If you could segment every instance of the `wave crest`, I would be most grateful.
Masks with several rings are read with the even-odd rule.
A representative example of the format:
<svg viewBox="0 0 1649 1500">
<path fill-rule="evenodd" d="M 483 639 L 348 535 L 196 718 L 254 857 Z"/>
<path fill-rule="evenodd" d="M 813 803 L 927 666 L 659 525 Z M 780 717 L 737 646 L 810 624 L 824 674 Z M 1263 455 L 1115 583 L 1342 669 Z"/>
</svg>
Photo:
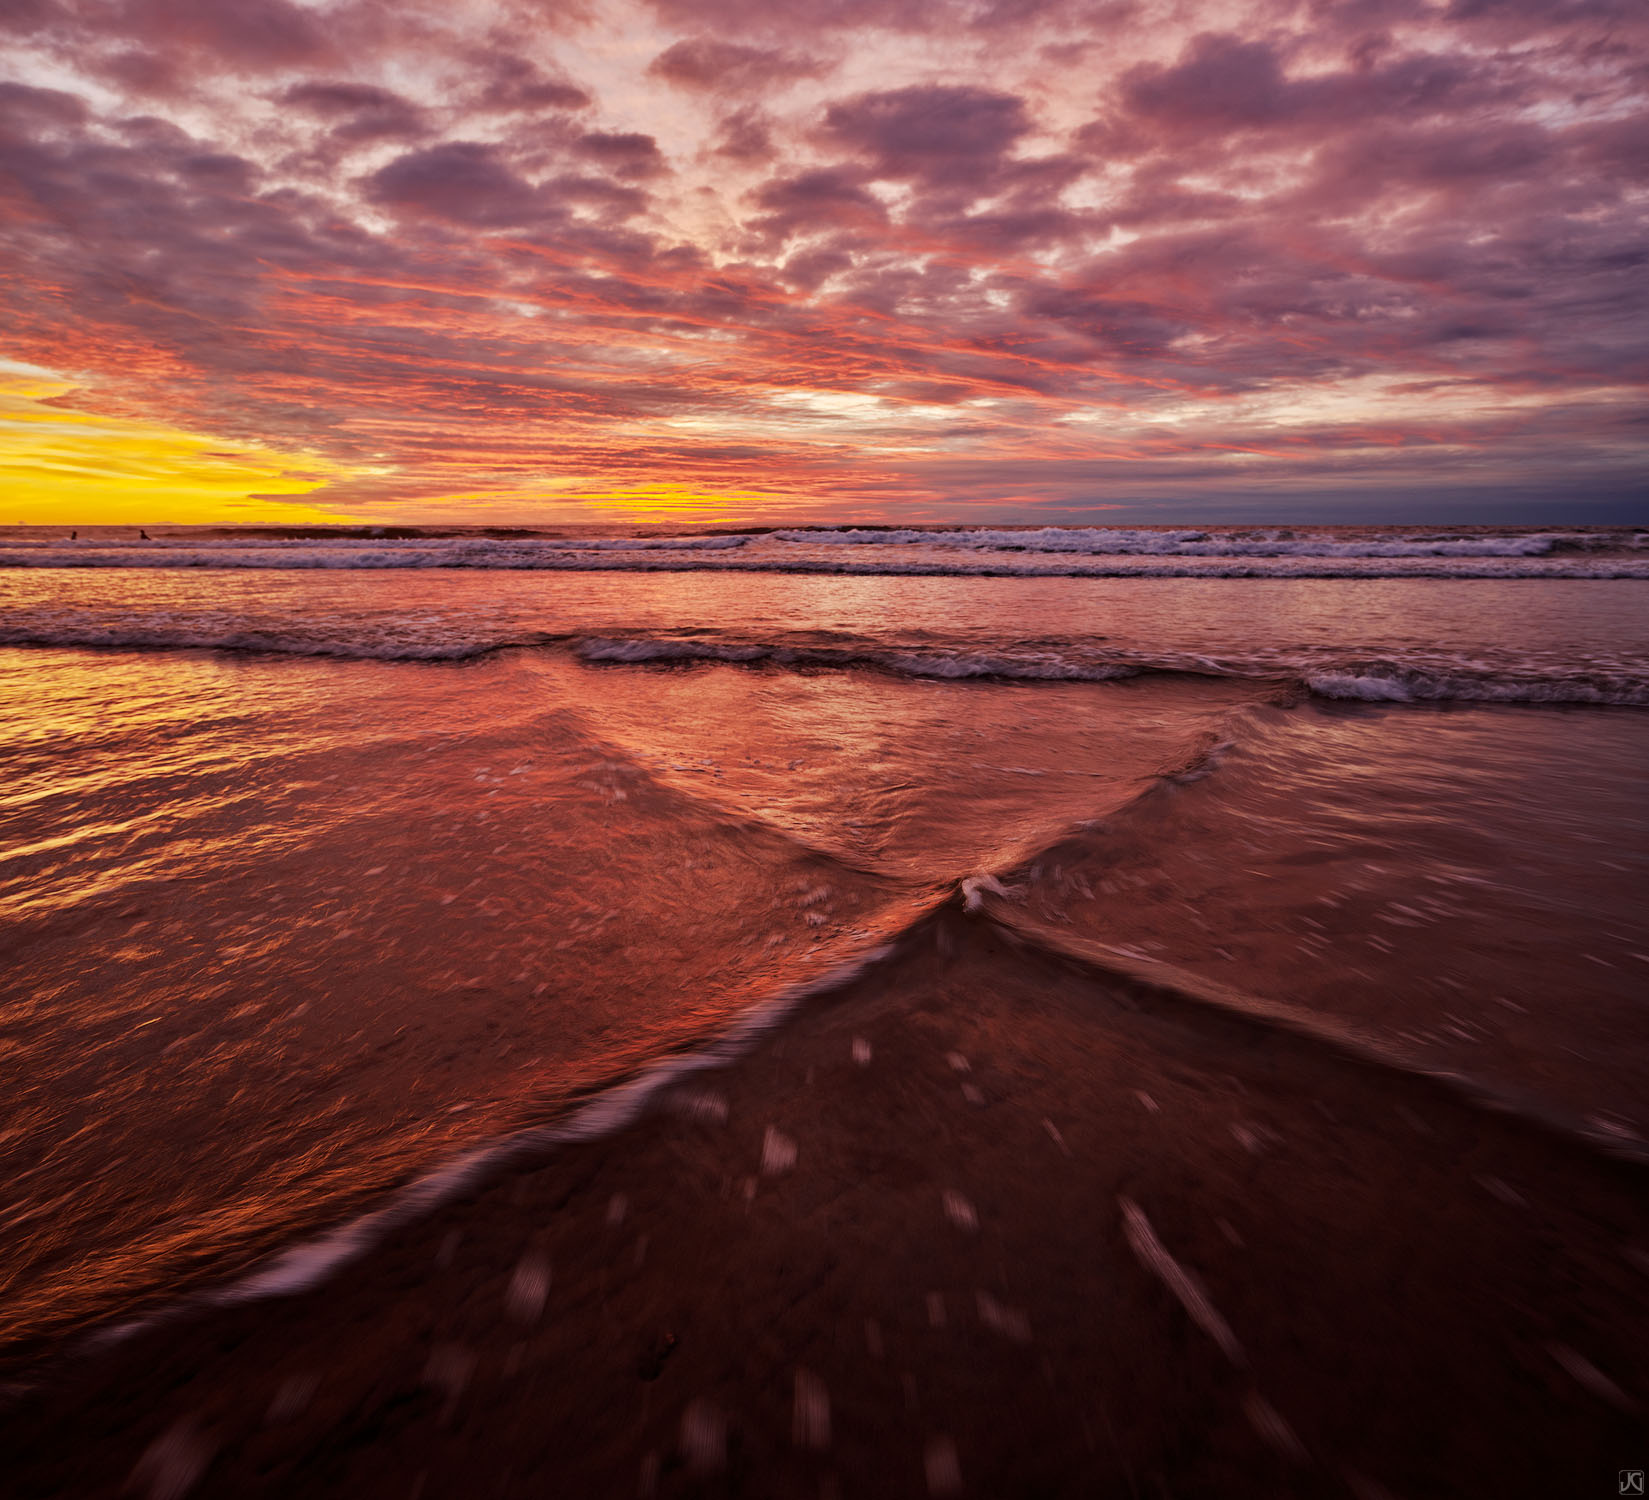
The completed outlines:
<svg viewBox="0 0 1649 1500">
<path fill-rule="evenodd" d="M 1085 527 L 920 529 L 919 528 L 791 528 L 719 534 L 589 537 L 372 536 L 350 535 L 216 535 L 185 531 L 151 538 L 94 534 L 78 539 L 0 531 L 0 568 L 340 570 L 445 569 L 573 571 L 705 571 L 918 576 L 1329 578 L 1649 578 L 1649 533 L 1630 529 L 1450 532 L 1403 529 L 1348 534 L 1345 528 L 1226 528 L 1213 530 Z"/>
<path fill-rule="evenodd" d="M 1016 552 L 1185 557 L 1443 558 L 1544 557 L 1556 551 L 1597 551 L 1621 546 L 1621 538 L 1608 534 L 1557 532 L 1470 536 L 1428 533 L 1392 538 L 1344 539 L 1275 528 L 1217 533 L 1200 530 L 1048 527 L 1034 530 L 972 529 L 940 530 L 900 529 L 779 530 L 772 535 L 787 543 L 865 547 L 919 545 Z M 1645 538 L 1640 533 L 1630 545 L 1641 546 Z"/>
</svg>

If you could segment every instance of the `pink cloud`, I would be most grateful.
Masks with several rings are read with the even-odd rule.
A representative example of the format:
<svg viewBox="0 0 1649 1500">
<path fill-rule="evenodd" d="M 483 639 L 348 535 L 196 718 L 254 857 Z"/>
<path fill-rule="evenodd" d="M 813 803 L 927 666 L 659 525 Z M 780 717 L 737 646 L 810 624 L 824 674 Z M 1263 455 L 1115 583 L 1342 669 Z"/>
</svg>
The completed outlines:
<svg viewBox="0 0 1649 1500">
<path fill-rule="evenodd" d="M 754 93 L 804 77 L 816 77 L 828 70 L 828 64 L 772 47 L 756 47 L 709 37 L 695 37 L 677 42 L 656 56 L 649 67 L 649 73 L 681 87 L 713 93 L 734 95 Z"/>
<path fill-rule="evenodd" d="M 49 63 L 53 88 L 0 83 L 0 199 L 9 229 L 0 293 L 15 357 L 84 375 L 101 403 L 241 441 L 276 441 L 396 471 L 409 494 L 576 471 L 646 477 L 651 465 L 716 483 L 878 498 L 1003 490 L 1069 504 L 1114 485 L 1194 489 L 1222 475 L 1336 487 L 1521 484 L 1538 474 L 1619 486 L 1642 460 L 1649 320 L 1641 290 L 1649 249 L 1635 192 L 1649 160 L 1646 26 L 1606 0 L 1548 8 L 1387 0 L 1316 6 L 1309 25 L 1263 0 L 1216 35 L 1182 27 L 1171 10 L 1028 5 L 654 4 L 658 31 L 615 50 L 598 4 L 548 20 L 527 6 L 412 18 L 367 0 L 320 14 L 282 0 L 76 2 L 8 10 L 20 54 Z M 1368 390 L 1366 416 L 1347 417 L 1343 392 Z"/>
</svg>

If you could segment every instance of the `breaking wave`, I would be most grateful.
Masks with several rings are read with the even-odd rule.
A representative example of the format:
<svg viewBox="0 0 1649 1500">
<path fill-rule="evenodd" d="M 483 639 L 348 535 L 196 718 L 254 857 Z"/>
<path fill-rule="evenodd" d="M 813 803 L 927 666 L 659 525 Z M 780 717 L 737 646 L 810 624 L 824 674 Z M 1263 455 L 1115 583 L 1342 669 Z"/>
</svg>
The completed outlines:
<svg viewBox="0 0 1649 1500">
<path fill-rule="evenodd" d="M 709 535 L 582 537 L 507 536 L 222 535 L 183 530 L 151 538 L 97 533 L 78 538 L 0 533 L 0 568 L 335 570 L 455 569 L 567 571 L 703 571 L 916 576 L 1330 578 L 1649 578 L 1649 533 L 1631 529 L 1461 532 L 1371 529 L 1349 534 L 1342 528 L 1209 530 L 1048 527 L 1037 529 L 785 529 Z"/>
<path fill-rule="evenodd" d="M 1398 1090 L 1424 1090 L 1637 1169 L 1649 1164 L 1649 1151 L 1641 1142 L 1572 1118 L 1535 1095 L 1429 1063 L 1330 1018 L 1223 985 L 1174 965 L 1026 920 L 1015 908 L 1015 893 L 994 874 L 982 871 L 960 880 L 906 920 L 901 930 L 883 935 L 822 973 L 792 984 L 747 1008 L 697 1048 L 656 1060 L 549 1124 L 530 1127 L 481 1143 L 422 1173 L 374 1207 L 314 1236 L 298 1238 L 230 1282 L 195 1292 L 91 1332 L 78 1347 L 91 1354 L 148 1328 L 209 1310 L 294 1296 L 313 1289 L 378 1247 L 389 1235 L 516 1165 L 541 1159 L 558 1147 L 607 1137 L 643 1116 L 667 1090 L 698 1073 L 731 1066 L 806 1004 L 849 987 L 935 940 L 953 952 L 979 930 L 1004 931 L 1021 947 L 1083 968 L 1124 992 L 1128 1004 L 1165 1003 L 1179 1013 L 1180 1024 L 1195 1028 L 1200 1015 L 1250 1027 L 1281 1043 L 1309 1050 L 1327 1067 L 1368 1071 Z"/>
<path fill-rule="evenodd" d="M 1347 539 L 1275 528 L 1237 532 L 1178 530 L 1052 527 L 1033 530 L 937 530 L 901 529 L 780 530 L 773 535 L 789 543 L 865 546 L 904 546 L 921 545 L 1046 553 L 1212 557 L 1417 558 L 1428 557 L 1545 557 L 1557 551 L 1596 551 L 1623 545 L 1620 536 L 1594 533 L 1554 532 L 1475 536 L 1433 532 L 1390 538 Z M 1639 532 L 1629 544 L 1642 547 L 1647 537 Z"/>
<path fill-rule="evenodd" d="M 575 652 L 586 661 L 629 664 L 716 661 L 746 665 L 767 664 L 793 669 L 869 668 L 915 678 L 1102 682 L 1156 673 L 1271 681 L 1297 687 L 1321 698 L 1393 703 L 1460 702 L 1649 706 L 1649 671 L 1605 662 L 1557 666 L 1528 663 L 1495 664 L 1432 652 L 1365 658 L 1256 652 L 1245 656 L 1142 652 L 1087 646 L 1040 646 L 955 647 L 880 645 L 868 641 L 828 645 L 637 637 L 581 639 Z"/>
<path fill-rule="evenodd" d="M 1493 659 L 1433 649 L 1360 654 L 1328 648 L 1211 654 L 1131 649 L 1095 641 L 973 641 L 917 642 L 856 637 L 753 639 L 721 633 L 605 635 L 530 633 L 517 635 L 455 634 L 449 624 L 372 631 L 364 625 L 296 623 L 286 629 L 249 631 L 242 626 L 196 619 L 131 626 L 100 622 L 0 623 L 0 645 L 158 650 L 206 650 L 383 661 L 461 662 L 512 649 L 563 649 L 594 665 L 662 666 L 713 663 L 793 671 L 867 670 L 914 679 L 1102 683 L 1152 674 L 1251 680 L 1325 699 L 1397 704 L 1454 702 L 1649 707 L 1649 663 L 1601 658 L 1570 660 Z"/>
<path fill-rule="evenodd" d="M 751 539 L 743 534 L 710 536 L 507 539 L 464 537 L 402 539 L 229 537 L 211 538 L 189 537 L 148 539 L 98 538 L 81 542 L 30 538 L 0 542 L 0 567 L 267 569 L 379 570 L 384 569 L 569 569 L 624 565 L 626 559 L 724 552 L 742 547 Z"/>
</svg>

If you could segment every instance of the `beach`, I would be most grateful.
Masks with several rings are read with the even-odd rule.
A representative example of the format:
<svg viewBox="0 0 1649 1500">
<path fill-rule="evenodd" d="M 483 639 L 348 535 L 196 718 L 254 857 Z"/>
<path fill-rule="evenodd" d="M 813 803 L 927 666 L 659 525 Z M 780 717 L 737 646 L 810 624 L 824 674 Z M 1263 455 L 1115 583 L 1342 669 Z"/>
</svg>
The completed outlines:
<svg viewBox="0 0 1649 1500">
<path fill-rule="evenodd" d="M 0 1083 L 5 1084 L 0 1441 L 20 1495 L 1350 1495 L 1357 1499 L 1604 1493 L 1638 1463 L 1649 1388 L 1649 1033 L 1642 1005 L 1649 964 L 1649 614 L 1637 531 L 1321 529 L 1227 531 L 1056 529 L 506 537 L 170 535 L 0 538 L 0 944 Z"/>
<path fill-rule="evenodd" d="M 204 1494 L 1547 1495 L 1604 1490 L 1640 1446 L 1646 1233 L 1642 1168 L 1463 1100 L 1433 1081 L 1348 1060 L 1320 1046 L 1026 946 L 954 906 L 924 924 L 875 973 L 809 1001 L 730 1065 L 715 1056 L 656 1091 L 643 1118 L 604 1138 L 522 1153 L 364 1251 L 312 1291 L 221 1307 L 190 1306 L 70 1364 L 6 1415 L 12 1477 L 22 1495 Z"/>
<path fill-rule="evenodd" d="M 1052 0 L 473 0 L 14 0 L 0 4 L 0 199 L 0 1500 L 1575 1500 L 1649 1494 L 1649 244 L 1649 6 L 1627 0 L 1097 4 Z"/>
</svg>

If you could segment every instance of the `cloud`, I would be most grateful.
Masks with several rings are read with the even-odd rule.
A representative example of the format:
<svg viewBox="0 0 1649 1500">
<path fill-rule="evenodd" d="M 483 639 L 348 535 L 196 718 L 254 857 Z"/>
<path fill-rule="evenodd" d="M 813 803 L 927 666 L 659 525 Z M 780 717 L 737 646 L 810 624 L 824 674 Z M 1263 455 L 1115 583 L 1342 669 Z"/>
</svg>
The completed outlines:
<svg viewBox="0 0 1649 1500">
<path fill-rule="evenodd" d="M 82 125 L 90 119 L 91 111 L 80 97 L 61 90 L 37 88 L 12 81 L 0 82 L 0 119 L 8 122 L 14 130 Z"/>
<path fill-rule="evenodd" d="M 331 51 L 324 26 L 316 13 L 285 0 L 127 0 L 115 8 L 115 28 L 146 37 L 153 45 L 194 48 L 253 71 L 323 61 Z"/>
<path fill-rule="evenodd" d="M 1174 65 L 1138 65 L 1122 75 L 1119 92 L 1123 109 L 1149 128 L 1179 140 L 1206 141 L 1244 131 L 1327 130 L 1334 133 L 1361 128 L 1372 119 L 1390 117 L 1410 121 L 1438 115 L 1463 113 L 1514 100 L 1519 90 L 1517 75 L 1485 68 L 1467 56 L 1408 53 L 1368 65 L 1294 76 L 1287 69 L 1289 49 L 1267 40 L 1247 40 L 1230 34 L 1202 34 L 1193 39 Z"/>
<path fill-rule="evenodd" d="M 401 96 L 387 89 L 368 84 L 328 81 L 308 81 L 289 86 L 278 95 L 279 102 L 289 109 L 305 113 L 331 125 L 334 139 L 355 142 L 417 137 L 429 132 L 423 111 Z"/>
<path fill-rule="evenodd" d="M 860 227 L 885 223 L 887 216 L 882 204 L 863 185 L 860 174 L 838 168 L 819 168 L 790 177 L 769 180 L 755 193 L 755 201 L 764 212 L 755 225 L 772 243 L 782 243 L 799 232 L 810 232 L 847 226 Z"/>
<path fill-rule="evenodd" d="M 63 12 L 56 0 L 6 0 L 0 7 L 0 28 L 25 36 L 63 20 Z"/>
<path fill-rule="evenodd" d="M 956 183 L 993 168 L 1030 126 L 1025 103 L 1020 97 L 968 85 L 933 84 L 869 93 L 828 105 L 824 116 L 823 133 L 836 144 L 861 154 L 875 176 L 893 180 L 919 178 L 934 183 Z"/>
<path fill-rule="evenodd" d="M 717 133 L 711 149 L 714 154 L 740 163 L 752 163 L 772 160 L 776 153 L 771 119 L 758 110 L 745 106 L 728 113 L 718 122 Z"/>
<path fill-rule="evenodd" d="M 747 37 L 753 35 L 798 36 L 840 32 L 953 35 L 975 33 L 998 34 L 1016 27 L 1028 27 L 1072 9 L 1101 25 L 1129 7 L 1123 5 L 1072 4 L 1070 0 L 709 0 L 648 0 L 651 6 L 665 24 L 701 32 L 711 30 Z"/>
<path fill-rule="evenodd" d="M 535 63 L 513 51 L 489 48 L 471 52 L 470 61 L 480 79 L 479 91 L 473 95 L 473 107 L 481 112 L 504 113 L 583 110 L 593 103 L 590 93 L 567 80 L 546 75 Z"/>
<path fill-rule="evenodd" d="M 1327 0 L 1303 10 L 1244 0 L 1207 33 L 1165 6 L 788 4 L 557 10 L 554 25 L 524 0 L 413 10 L 342 0 L 322 12 L 288 3 L 67 0 L 6 13 L 30 83 L 0 84 L 0 307 L 16 357 L 77 375 L 102 413 L 374 469 L 360 495 L 543 494 L 548 483 L 672 480 L 806 499 L 827 492 L 888 510 L 1010 493 L 1071 505 L 1119 485 L 1183 495 L 1199 484 L 1457 485 L 1568 472 L 1611 484 L 1644 460 L 1649 331 L 1641 290 L 1649 256 L 1639 199 L 1649 153 L 1649 40 L 1637 20 L 1601 5 L 1444 10 L 1427 0 Z"/>
<path fill-rule="evenodd" d="M 368 176 L 362 186 L 369 201 L 388 207 L 478 227 L 517 227 L 541 220 L 551 212 L 538 191 L 501 162 L 495 149 L 486 143 L 451 141 L 405 154 Z"/>
<path fill-rule="evenodd" d="M 81 0 L 63 8 L 64 19 L 83 26 L 92 37 L 127 42 L 104 57 L 101 71 L 110 78 L 150 92 L 175 91 L 191 81 L 197 68 L 215 66 L 243 73 L 262 73 L 325 62 L 333 53 L 327 28 L 315 12 L 286 0 L 118 0 L 105 6 Z"/>
<path fill-rule="evenodd" d="M 654 58 L 648 72 L 677 86 L 706 92 L 737 95 L 764 91 L 806 77 L 816 77 L 828 70 L 826 64 L 776 48 L 750 46 L 709 37 L 680 40 Z"/>
<path fill-rule="evenodd" d="M 652 135 L 636 132 L 589 131 L 577 137 L 572 143 L 575 151 L 623 179 L 640 179 L 658 175 L 666 170 L 666 164 Z"/>
</svg>

